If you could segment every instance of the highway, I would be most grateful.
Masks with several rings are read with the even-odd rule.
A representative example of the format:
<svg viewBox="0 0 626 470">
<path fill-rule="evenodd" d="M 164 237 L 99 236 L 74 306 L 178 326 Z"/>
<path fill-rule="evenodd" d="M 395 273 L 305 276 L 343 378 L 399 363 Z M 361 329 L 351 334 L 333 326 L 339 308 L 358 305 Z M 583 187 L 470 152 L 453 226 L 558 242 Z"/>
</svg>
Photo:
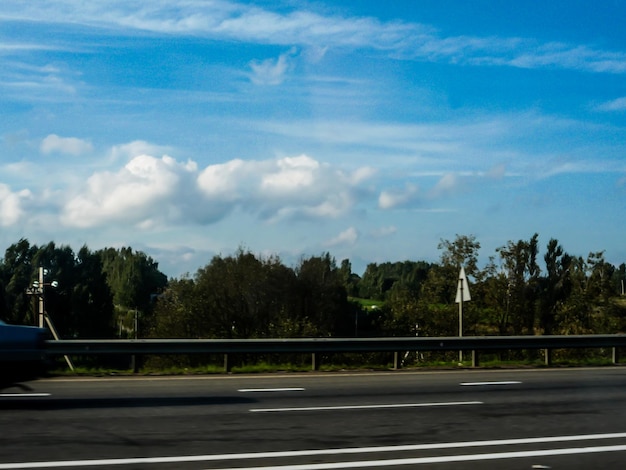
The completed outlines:
<svg viewBox="0 0 626 470">
<path fill-rule="evenodd" d="M 30 390 L 13 388 L 0 391 L 0 469 L 50 468 L 145 469 L 245 469 L 304 470 L 354 468 L 400 469 L 407 468 L 432 469 L 590 469 L 626 468 L 626 367 L 611 367 L 590 369 L 418 371 L 205 376 L 193 377 L 130 377 L 46 379 L 29 383 Z"/>
</svg>

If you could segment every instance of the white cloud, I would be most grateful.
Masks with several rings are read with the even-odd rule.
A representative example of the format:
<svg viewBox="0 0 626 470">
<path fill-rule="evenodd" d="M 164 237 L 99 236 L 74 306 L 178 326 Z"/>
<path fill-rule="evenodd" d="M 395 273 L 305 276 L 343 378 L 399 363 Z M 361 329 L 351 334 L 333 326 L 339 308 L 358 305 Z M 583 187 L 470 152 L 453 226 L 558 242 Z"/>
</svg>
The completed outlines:
<svg viewBox="0 0 626 470">
<path fill-rule="evenodd" d="M 260 85 L 278 85 L 282 83 L 290 66 L 290 58 L 295 52 L 294 48 L 290 52 L 282 54 L 276 59 L 268 59 L 261 61 L 251 61 L 250 66 L 253 72 L 250 77 L 253 83 Z"/>
<path fill-rule="evenodd" d="M 381 209 L 392 209 L 398 207 L 404 207 L 417 201 L 419 197 L 419 188 L 412 184 L 407 184 L 405 188 L 401 189 L 382 191 L 379 196 L 378 204 Z"/>
<path fill-rule="evenodd" d="M 594 108 L 599 111 L 610 112 L 617 112 L 626 111 L 626 97 L 621 97 L 616 99 L 602 103 Z"/>
<path fill-rule="evenodd" d="M 89 227 L 112 223 L 133 224 L 146 227 L 165 219 L 176 220 L 181 216 L 177 206 L 177 197 L 189 184 L 184 177 L 195 170 L 194 164 L 183 165 L 177 162 L 171 157 L 165 156 L 160 159 L 146 155 L 141 155 L 131 160 L 126 166 L 116 173 L 106 172 L 96 173 L 89 178 L 84 188 L 67 202 L 61 218 L 66 225 L 81 227 Z"/>
<path fill-rule="evenodd" d="M 395 226 L 387 226 L 385 227 L 381 227 L 373 231 L 372 231 L 370 235 L 374 238 L 378 239 L 381 238 L 385 238 L 394 234 L 397 233 L 397 227 Z"/>
<path fill-rule="evenodd" d="M 355 244 L 359 236 L 357 231 L 354 227 L 350 227 L 343 231 L 335 237 L 325 243 L 325 246 L 329 247 L 333 247 L 341 245 L 351 245 Z"/>
<path fill-rule="evenodd" d="M 205 168 L 198 177 L 198 187 L 210 204 L 234 203 L 251 212 L 260 214 L 262 218 L 273 221 L 291 217 L 337 217 L 355 204 L 355 192 L 359 183 L 365 179 L 363 169 L 358 169 L 353 172 L 344 172 L 329 165 L 321 163 L 305 155 L 289 157 L 276 160 L 254 161 L 235 160 Z"/>
<path fill-rule="evenodd" d="M 0 226 L 7 227 L 15 224 L 24 216 L 25 212 L 23 206 L 23 202 L 31 198 L 32 194 L 27 190 L 23 190 L 19 192 L 12 192 L 9 186 L 0 183 Z"/>
<path fill-rule="evenodd" d="M 259 161 L 232 160 L 225 163 L 210 165 L 199 172 L 196 162 L 181 163 L 166 155 L 161 158 L 142 155 L 133 158 L 118 172 L 98 172 L 89 177 L 86 184 L 70 197 L 63 210 L 62 221 L 69 226 L 90 227 L 108 224 L 131 224 L 141 229 L 182 222 L 201 224 L 213 223 L 238 209 L 245 211 L 264 220 L 273 221 L 294 217 L 337 217 L 351 208 L 356 202 L 358 189 L 357 182 L 363 181 L 363 169 L 346 172 L 303 155 L 296 157 Z"/>
<path fill-rule="evenodd" d="M 111 160 L 129 160 L 140 155 L 145 155 L 166 154 L 172 151 L 171 147 L 157 145 L 141 140 L 136 140 L 131 142 L 113 146 L 109 152 Z"/>
<path fill-rule="evenodd" d="M 61 137 L 55 134 L 50 134 L 42 140 L 40 147 L 40 151 L 45 154 L 55 153 L 59 153 L 77 156 L 89 153 L 93 151 L 93 145 L 88 141 L 72 137 Z"/>
<path fill-rule="evenodd" d="M 452 173 L 448 173 L 443 175 L 432 190 L 432 195 L 437 196 L 450 193 L 456 190 L 460 185 L 460 180 L 457 175 Z"/>
<path fill-rule="evenodd" d="M 297 45 L 302 47 L 369 48 L 402 58 L 442 62 L 534 68 L 559 68 L 601 73 L 626 73 L 626 54 L 622 52 L 606 51 L 586 45 L 551 42 L 543 43 L 533 39 L 514 37 L 446 36 L 429 26 L 398 21 L 383 22 L 371 17 L 347 17 L 336 15 L 325 15 L 306 10 L 294 10 L 280 13 L 252 5 L 224 1 L 172 3 L 164 0 L 147 3 L 137 1 L 83 2 L 79 0 L 27 2 L 16 0 L 5 0 L 0 5 L 0 18 L 78 24 L 97 27 L 142 31 L 173 35 L 201 36 L 220 39 L 279 45 Z M 268 74 L 266 78 L 277 80 L 284 65 L 279 61 L 257 64 Z"/>
</svg>

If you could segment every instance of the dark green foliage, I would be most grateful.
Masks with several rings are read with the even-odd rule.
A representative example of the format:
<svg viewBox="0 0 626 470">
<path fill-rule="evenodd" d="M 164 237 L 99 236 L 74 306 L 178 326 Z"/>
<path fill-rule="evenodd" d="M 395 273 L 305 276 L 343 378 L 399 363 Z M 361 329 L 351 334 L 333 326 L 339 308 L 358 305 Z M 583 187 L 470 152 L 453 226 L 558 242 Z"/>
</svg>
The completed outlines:
<svg viewBox="0 0 626 470">
<path fill-rule="evenodd" d="M 114 311 L 113 299 L 123 299 L 122 308 L 139 308 L 147 312 L 154 300 L 150 294 L 157 293 L 167 285 L 167 278 L 157 270 L 157 264 L 144 254 L 127 249 L 118 250 L 108 249 L 93 253 L 84 245 L 77 254 L 69 246 L 57 246 L 52 242 L 40 247 L 30 244 L 25 238 L 7 249 L 0 265 L 0 318 L 10 323 L 34 325 L 38 323 L 39 295 L 27 295 L 27 291 L 39 277 L 39 268 L 45 268 L 44 290 L 45 308 L 61 338 L 113 338 L 118 330 L 118 323 Z M 125 282 L 119 281 L 126 273 L 130 273 Z M 51 286 L 53 280 L 59 284 L 55 287 Z M 114 277 L 119 272 L 121 276 Z"/>
<path fill-rule="evenodd" d="M 586 258 L 570 256 L 554 238 L 547 243 L 544 254 L 540 256 L 539 237 L 535 233 L 529 240 L 508 241 L 480 270 L 477 263 L 480 245 L 473 236 L 457 236 L 454 241 L 442 240 L 438 247 L 443 251 L 438 263 L 408 261 L 368 265 L 362 278 L 353 273 L 350 261 L 345 258 L 338 267 L 330 253 L 302 258 L 295 267 L 285 266 L 278 257 L 262 258 L 242 249 L 230 256 L 216 256 L 191 278 L 167 280 L 153 259 L 130 248 L 108 248 L 94 252 L 83 246 L 76 254 L 68 246 L 57 246 L 53 243 L 38 247 L 23 239 L 8 248 L 0 264 L 0 318 L 13 323 L 36 324 L 38 300 L 25 291 L 37 278 L 39 265 L 48 268 L 48 280 L 58 280 L 59 288 L 46 288 L 46 308 L 63 338 L 141 337 L 198 338 L 335 337 L 374 336 L 458 336 L 458 305 L 455 301 L 460 266 L 464 266 L 470 282 L 471 301 L 463 304 L 464 335 L 617 333 L 626 331 L 626 299 L 620 297 L 622 282 L 626 280 L 626 264 L 616 267 L 605 261 L 603 252 L 591 252 Z M 201 363 L 205 358 L 193 358 Z"/>
<path fill-rule="evenodd" d="M 167 285 L 167 277 L 158 270 L 158 264 L 152 258 L 141 252 L 133 251 L 130 247 L 118 249 L 108 248 L 96 252 L 102 263 L 103 271 L 106 275 L 106 280 L 114 296 L 114 304 L 130 309 L 136 309 L 143 312 L 148 311 L 154 299 Z"/>
<path fill-rule="evenodd" d="M 39 295 L 27 295 L 26 291 L 39 279 L 39 267 L 45 268 L 44 289 L 45 309 L 61 338 L 110 338 L 113 334 L 113 306 L 100 259 L 84 246 L 77 255 L 67 246 L 57 246 L 52 242 L 42 247 L 32 246 L 27 240 L 23 239 L 7 249 L 4 258 L 0 264 L 0 289 L 3 299 L 1 317 L 10 323 L 34 325 L 38 323 Z M 52 281 L 56 281 L 59 285 L 53 288 Z"/>
<path fill-rule="evenodd" d="M 431 264 L 423 261 L 415 262 L 409 261 L 391 263 L 389 262 L 378 264 L 374 263 L 368 264 L 365 272 L 358 283 L 359 287 L 358 291 L 359 297 L 372 299 L 385 300 L 390 291 L 394 288 L 407 289 L 415 293 L 419 292 L 424 281 L 425 281 L 432 266 Z M 357 291 L 351 284 L 351 292 Z"/>
<path fill-rule="evenodd" d="M 234 256 L 213 258 L 210 264 L 198 270 L 194 278 L 172 282 L 156 304 L 151 335 L 158 337 L 249 338 L 278 337 L 341 336 L 353 331 L 354 308 L 348 301 L 341 274 L 330 255 L 302 259 L 295 270 L 285 267 L 278 258 L 259 259 L 251 253 L 240 250 Z"/>
</svg>

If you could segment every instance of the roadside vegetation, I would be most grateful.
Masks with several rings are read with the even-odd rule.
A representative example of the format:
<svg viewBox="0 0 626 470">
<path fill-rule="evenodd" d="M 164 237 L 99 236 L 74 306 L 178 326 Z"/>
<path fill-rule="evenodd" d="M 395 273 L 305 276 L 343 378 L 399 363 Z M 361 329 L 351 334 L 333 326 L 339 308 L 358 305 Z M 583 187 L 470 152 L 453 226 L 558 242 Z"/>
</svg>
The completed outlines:
<svg viewBox="0 0 626 470">
<path fill-rule="evenodd" d="M 84 245 L 77 253 L 67 246 L 36 246 L 23 239 L 8 248 L 0 262 L 0 318 L 12 324 L 36 324 L 39 299 L 27 293 L 41 266 L 47 268 L 47 279 L 58 281 L 58 287 L 45 288 L 45 306 L 62 338 L 214 338 L 458 336 L 458 305 L 454 302 L 460 265 L 469 277 L 472 300 L 464 304 L 464 335 L 557 335 L 619 333 L 626 331 L 626 299 L 622 293 L 626 275 L 626 264 L 615 266 L 607 262 L 602 251 L 591 251 L 586 257 L 570 255 L 556 240 L 550 238 L 542 253 L 537 233 L 527 240 L 510 241 L 496 250 L 482 267 L 478 266 L 480 243 L 474 236 L 457 235 L 453 241 L 441 240 L 439 262 L 408 261 L 369 264 L 362 275 L 355 274 L 348 259 L 337 263 L 330 253 L 301 258 L 296 266 L 286 266 L 277 256 L 261 257 L 241 248 L 230 256 L 215 256 L 193 275 L 168 279 L 159 271 L 157 262 L 142 252 L 127 248 L 92 251 Z M 223 370 L 223 357 L 186 356 L 141 358 L 141 369 L 147 372 L 170 371 Z M 233 370 L 310 370 L 310 357 L 234 357 Z M 386 368 L 392 362 L 386 355 L 335 355 L 322 363 L 325 368 Z M 442 365 L 455 363 L 454 353 L 406 353 L 404 366 Z M 561 364 L 605 361 L 606 351 L 556 351 L 554 361 Z M 77 358 L 84 370 L 127 370 L 128 358 Z M 498 363 L 534 364 L 540 362 L 539 353 L 511 351 L 493 359 Z"/>
</svg>

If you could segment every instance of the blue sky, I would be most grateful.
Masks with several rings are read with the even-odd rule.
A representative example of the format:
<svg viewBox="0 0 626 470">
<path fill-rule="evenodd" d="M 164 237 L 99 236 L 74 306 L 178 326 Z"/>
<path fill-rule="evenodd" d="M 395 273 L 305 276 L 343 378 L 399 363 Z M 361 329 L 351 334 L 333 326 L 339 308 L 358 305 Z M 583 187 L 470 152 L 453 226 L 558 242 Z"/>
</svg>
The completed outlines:
<svg viewBox="0 0 626 470">
<path fill-rule="evenodd" d="M 242 247 L 260 255 L 279 255 L 287 265 L 295 265 L 300 257 L 330 252 L 339 261 L 348 257 L 360 275 L 368 262 L 439 259 L 438 241 L 461 235 L 475 235 L 484 261 L 502 245 L 539 234 L 542 247 L 555 237 L 572 256 L 605 249 L 605 258 L 616 265 L 626 261 L 626 58 L 626 2 L 550 1 L 507 2 L 489 1 L 265 1 L 249 2 L 178 0 L 84 2 L 77 0 L 29 2 L 2 0 L 0 14 L 0 253 L 19 239 L 92 248 L 131 246 L 152 256 L 169 277 L 195 272 L 216 254 L 227 255 Z"/>
</svg>

